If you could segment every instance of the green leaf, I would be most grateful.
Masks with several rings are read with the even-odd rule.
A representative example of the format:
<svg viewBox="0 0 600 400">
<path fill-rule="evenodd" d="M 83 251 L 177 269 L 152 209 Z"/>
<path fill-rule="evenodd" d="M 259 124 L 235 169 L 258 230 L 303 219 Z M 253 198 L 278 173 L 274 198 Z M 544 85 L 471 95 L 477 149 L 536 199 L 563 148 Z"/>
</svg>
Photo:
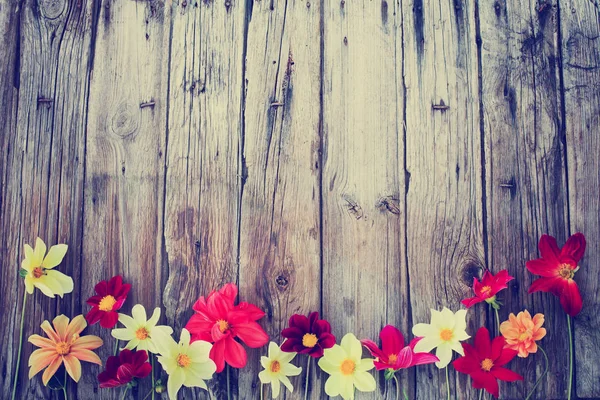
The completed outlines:
<svg viewBox="0 0 600 400">
<path fill-rule="evenodd" d="M 25 278 L 27 276 L 28 272 L 27 270 L 21 268 L 19 271 L 19 274 L 21 278 Z"/>
</svg>

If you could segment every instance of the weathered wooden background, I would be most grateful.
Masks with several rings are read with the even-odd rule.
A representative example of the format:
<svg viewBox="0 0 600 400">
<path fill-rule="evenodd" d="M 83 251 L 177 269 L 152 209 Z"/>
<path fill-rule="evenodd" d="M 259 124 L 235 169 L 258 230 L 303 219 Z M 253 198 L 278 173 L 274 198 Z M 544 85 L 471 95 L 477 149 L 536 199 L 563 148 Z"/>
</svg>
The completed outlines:
<svg viewBox="0 0 600 400">
<path fill-rule="evenodd" d="M 600 398 L 600 300 L 599 251 L 600 235 L 600 12 L 597 0 L 176 0 L 1 0 L 0 5 L 0 238 L 2 278 L 0 285 L 1 394 L 8 396 L 13 378 L 23 285 L 18 275 L 23 245 L 40 236 L 50 244 L 66 242 L 70 249 L 60 269 L 73 276 L 76 290 L 62 299 L 50 300 L 38 291 L 28 305 L 26 336 L 39 331 L 39 324 L 61 312 L 71 316 L 89 311 L 84 302 L 96 282 L 121 273 L 134 287 L 124 310 L 139 302 L 148 308 L 159 306 L 177 334 L 189 318 L 195 298 L 228 281 L 239 282 L 241 299 L 257 303 L 269 315 L 261 322 L 276 341 L 290 314 L 320 309 L 340 338 L 345 331 L 374 339 L 385 323 L 396 324 L 408 335 L 412 324 L 429 320 L 429 307 L 459 309 L 459 301 L 469 293 L 473 276 L 506 268 L 517 278 L 505 293 L 501 318 L 525 308 L 546 314 L 548 336 L 543 342 L 551 357 L 551 371 L 538 393 L 538 399 L 566 399 L 567 343 L 566 320 L 557 300 L 549 295 L 526 295 L 533 278 L 525 269 L 525 260 L 537 257 L 537 237 L 550 232 L 562 243 L 571 232 L 583 231 L 590 242 L 577 277 L 586 305 L 575 321 L 576 391 L 579 398 Z M 401 383 L 412 399 L 445 399 L 444 373 L 431 366 L 401 373 Z M 259 350 L 250 350 L 249 367 L 230 376 L 234 398 L 258 399 Z M 526 379 L 524 383 L 501 386 L 502 398 L 522 399 L 542 370 L 542 358 L 534 356 L 511 363 Z M 122 392 L 97 388 L 98 366 L 86 365 L 80 385 L 68 388 L 73 399 L 115 399 Z M 62 398 L 42 386 L 40 377 L 27 381 L 27 359 L 33 347 L 26 343 L 20 370 L 19 398 Z M 476 399 L 467 377 L 450 372 L 458 399 Z M 469 331 L 493 321 L 482 305 L 469 313 Z M 311 399 L 323 398 L 324 375 L 311 369 Z M 114 346 L 108 332 L 97 325 L 87 329 L 108 341 L 99 354 L 105 360 Z M 395 398 L 394 387 L 381 381 L 378 394 L 359 398 Z M 224 398 L 226 379 L 222 375 L 212 386 L 216 398 Z M 295 399 L 302 398 L 304 373 L 295 381 Z M 185 398 L 207 398 L 205 392 L 184 390 Z M 127 398 L 142 398 L 149 387 L 147 383 Z"/>
</svg>

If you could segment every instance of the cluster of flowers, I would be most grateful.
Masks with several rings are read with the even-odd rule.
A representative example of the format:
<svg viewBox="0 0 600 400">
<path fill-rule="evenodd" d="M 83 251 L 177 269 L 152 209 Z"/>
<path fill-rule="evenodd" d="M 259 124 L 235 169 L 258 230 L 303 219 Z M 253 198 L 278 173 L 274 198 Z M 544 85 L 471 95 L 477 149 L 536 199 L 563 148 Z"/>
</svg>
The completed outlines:
<svg viewBox="0 0 600 400">
<path fill-rule="evenodd" d="M 269 337 L 257 322 L 266 314 L 252 303 L 236 302 L 238 288 L 231 283 L 198 299 L 193 306 L 194 313 L 180 333 L 178 342 L 172 337 L 173 328 L 158 324 L 162 311 L 156 307 L 149 319 L 142 304 L 133 305 L 130 315 L 119 313 L 126 300 L 131 288 L 119 275 L 95 285 L 96 294 L 86 301 L 92 308 L 85 316 L 79 315 L 72 319 L 60 314 L 51 323 L 44 321 L 40 326 L 46 337 L 35 334 L 29 337 L 29 342 L 38 347 L 29 358 L 29 379 L 43 370 L 42 381 L 46 386 L 62 365 L 76 383 L 81 377 L 81 361 L 102 365 L 102 361 L 94 351 L 104 344 L 102 339 L 93 335 L 80 335 L 87 325 L 98 323 L 116 339 L 115 355 L 107 358 L 105 370 L 97 376 L 101 388 L 125 387 L 123 395 L 141 379 L 152 375 L 152 391 L 165 390 L 160 380 L 154 380 L 154 357 L 168 376 L 166 389 L 170 398 L 176 399 L 181 386 L 208 389 L 206 382 L 228 365 L 233 368 L 244 368 L 247 363 L 246 351 L 240 342 L 251 348 L 260 348 L 268 344 L 268 354 L 260 359 L 263 369 L 258 376 L 262 384 L 270 384 L 272 398 L 278 397 L 282 386 L 293 392 L 293 387 L 289 377 L 299 375 L 303 369 L 291 364 L 297 354 L 305 355 L 307 368 L 305 391 L 306 398 L 311 360 L 315 359 L 320 369 L 329 375 L 324 387 L 327 394 L 353 400 L 355 391 L 371 392 L 376 390 L 376 381 L 370 370 L 383 371 L 386 380 L 394 379 L 399 394 L 397 371 L 415 366 L 434 363 L 439 369 L 446 368 L 446 385 L 449 399 L 448 365 L 452 365 L 456 371 L 470 375 L 473 388 L 484 390 L 496 397 L 500 394 L 498 381 L 515 382 L 524 378 L 506 367 L 516 356 L 524 358 L 540 349 L 546 358 L 546 370 L 527 397 L 532 395 L 548 367 L 547 355 L 538 343 L 546 334 L 543 314 L 532 315 L 526 310 L 510 315 L 507 321 L 500 322 L 498 311 L 502 307 L 496 296 L 513 279 L 505 269 L 493 276 L 488 270 L 481 280 L 473 279 L 474 296 L 461 301 L 468 308 L 485 301 L 494 311 L 500 335 L 492 339 L 489 330 L 482 326 L 476 332 L 473 344 L 463 343 L 472 337 L 467 333 L 466 310 L 452 311 L 445 307 L 440 311 L 432 309 L 430 324 L 418 323 L 411 329 L 415 338 L 407 344 L 400 330 L 389 324 L 380 331 L 381 346 L 369 339 L 358 340 L 354 334 L 348 332 L 337 345 L 329 322 L 320 318 L 316 311 L 307 316 L 296 314 L 290 318 L 288 327 L 281 331 L 282 343 L 269 342 Z M 570 237 L 563 248 L 559 249 L 554 238 L 543 235 L 539 245 L 541 258 L 526 263 L 528 271 L 541 276 L 529 287 L 529 292 L 545 291 L 557 295 L 568 316 L 570 335 L 571 329 L 570 318 L 581 312 L 582 302 L 577 285 L 573 279 L 585 249 L 585 237 L 579 233 Z M 38 238 L 34 250 L 27 244 L 21 271 L 26 290 L 23 306 L 24 317 L 26 297 L 37 288 L 48 297 L 61 296 L 73 290 L 73 279 L 53 269 L 60 264 L 68 248 L 62 244 L 51 247 L 47 254 L 44 242 Z M 375 358 L 363 358 L 364 347 Z M 14 399 L 17 380 L 16 374 L 12 393 Z M 121 341 L 127 344 L 119 351 L 118 345 Z M 452 362 L 454 351 L 461 356 Z M 21 347 L 20 343 L 17 365 L 20 361 Z M 116 328 L 118 322 L 124 327 Z"/>
</svg>

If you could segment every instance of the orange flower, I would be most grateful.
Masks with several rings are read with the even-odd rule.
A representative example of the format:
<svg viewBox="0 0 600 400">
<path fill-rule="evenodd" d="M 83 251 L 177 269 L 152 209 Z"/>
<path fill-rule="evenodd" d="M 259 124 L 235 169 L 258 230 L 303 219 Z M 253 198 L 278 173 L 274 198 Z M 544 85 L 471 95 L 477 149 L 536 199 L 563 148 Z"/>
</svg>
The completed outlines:
<svg viewBox="0 0 600 400">
<path fill-rule="evenodd" d="M 80 336 L 81 331 L 87 326 L 85 318 L 81 315 L 77 316 L 69 324 L 69 318 L 64 315 L 59 315 L 53 321 L 54 330 L 46 319 L 40 326 L 49 338 L 45 338 L 36 334 L 30 336 L 28 341 L 40 348 L 34 351 L 30 356 L 28 365 L 30 366 L 29 379 L 45 368 L 42 378 L 44 385 L 46 385 L 64 361 L 66 370 L 74 381 L 78 382 L 81 376 L 81 367 L 80 360 L 102 365 L 100 358 L 92 351 L 103 344 L 102 338 L 92 335 Z"/>
<path fill-rule="evenodd" d="M 530 353 L 537 353 L 537 341 L 541 340 L 546 334 L 546 329 L 542 327 L 544 320 L 544 314 L 538 313 L 532 318 L 527 310 L 521 312 L 520 311 L 516 317 L 512 312 L 509 316 L 509 320 L 503 322 L 500 326 L 500 331 L 506 340 L 506 348 L 518 351 L 518 356 L 523 358 L 527 357 Z"/>
</svg>

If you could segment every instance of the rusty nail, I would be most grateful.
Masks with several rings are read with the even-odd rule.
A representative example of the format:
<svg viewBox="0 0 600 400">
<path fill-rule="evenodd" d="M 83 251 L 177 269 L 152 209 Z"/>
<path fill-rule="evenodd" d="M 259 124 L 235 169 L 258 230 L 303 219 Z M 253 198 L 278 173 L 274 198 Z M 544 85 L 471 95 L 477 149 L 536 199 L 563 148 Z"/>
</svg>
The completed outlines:
<svg viewBox="0 0 600 400">
<path fill-rule="evenodd" d="M 434 104 L 432 105 L 432 109 L 437 110 L 448 110 L 450 107 L 442 103 L 443 104 Z"/>
<path fill-rule="evenodd" d="M 148 107 L 153 107 L 155 106 L 155 102 L 154 101 L 150 101 L 148 102 L 140 103 L 140 108 L 142 109 Z"/>
<path fill-rule="evenodd" d="M 501 183 L 499 186 L 503 188 L 510 188 L 514 187 L 514 185 L 510 183 Z"/>
<path fill-rule="evenodd" d="M 279 107 L 284 106 L 285 103 L 281 102 L 273 102 L 272 104 L 271 102 L 271 107 Z"/>
<path fill-rule="evenodd" d="M 53 103 L 54 100 L 50 98 L 38 97 L 37 102 L 40 103 Z"/>
</svg>

